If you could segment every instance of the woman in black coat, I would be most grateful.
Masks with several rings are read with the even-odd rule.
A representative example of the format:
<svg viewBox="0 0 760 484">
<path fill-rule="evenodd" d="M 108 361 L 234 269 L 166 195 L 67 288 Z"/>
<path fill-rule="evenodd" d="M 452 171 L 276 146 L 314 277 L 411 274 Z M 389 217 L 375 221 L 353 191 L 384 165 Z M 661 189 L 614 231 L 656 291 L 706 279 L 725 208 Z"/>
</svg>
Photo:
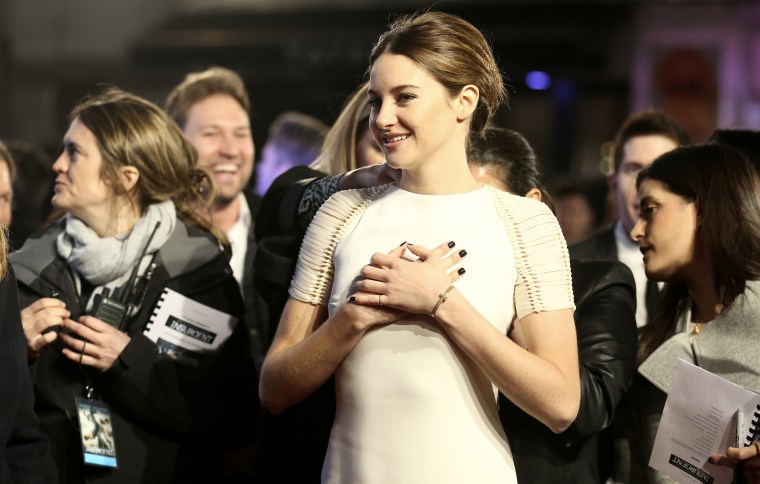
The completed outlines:
<svg viewBox="0 0 760 484">
<path fill-rule="evenodd" d="M 72 113 L 63 152 L 53 166 L 57 178 L 53 206 L 66 214 L 11 255 L 18 279 L 23 322 L 41 428 L 49 439 L 61 482 L 118 483 L 220 482 L 224 453 L 250 441 L 257 416 L 256 379 L 243 312 L 242 297 L 223 250 L 227 239 L 199 214 L 211 186 L 201 184 L 206 174 L 197 168 L 197 153 L 162 109 L 138 97 L 112 88 L 79 104 Z"/>
</svg>

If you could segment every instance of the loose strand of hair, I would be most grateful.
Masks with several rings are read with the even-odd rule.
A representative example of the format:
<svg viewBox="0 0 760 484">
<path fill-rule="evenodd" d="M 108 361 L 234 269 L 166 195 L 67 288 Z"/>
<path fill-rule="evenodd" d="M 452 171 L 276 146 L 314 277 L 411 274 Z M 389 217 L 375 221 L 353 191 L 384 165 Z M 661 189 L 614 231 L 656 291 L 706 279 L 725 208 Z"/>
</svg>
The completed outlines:
<svg viewBox="0 0 760 484">
<path fill-rule="evenodd" d="M 8 272 L 8 263 L 7 259 L 8 247 L 8 243 L 7 226 L 4 221 L 0 225 L 0 280 L 4 278 Z"/>
</svg>

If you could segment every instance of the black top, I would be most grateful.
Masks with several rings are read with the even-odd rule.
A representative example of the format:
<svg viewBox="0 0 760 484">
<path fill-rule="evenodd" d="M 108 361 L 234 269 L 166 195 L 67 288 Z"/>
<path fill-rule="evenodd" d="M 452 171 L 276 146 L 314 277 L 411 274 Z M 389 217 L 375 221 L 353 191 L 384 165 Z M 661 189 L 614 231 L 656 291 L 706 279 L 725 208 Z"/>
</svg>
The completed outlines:
<svg viewBox="0 0 760 484">
<path fill-rule="evenodd" d="M 251 337 L 251 349 L 256 367 L 258 372 L 273 336 L 269 322 L 269 310 L 265 300 L 261 296 L 255 284 L 256 272 L 255 261 L 258 245 L 255 237 L 256 219 L 260 213 L 261 205 L 261 198 L 252 191 L 247 189 L 243 193 L 251 214 L 251 226 L 247 238 L 247 247 L 244 259 L 244 274 L 241 286 L 245 303 L 245 321 Z"/>
<path fill-rule="evenodd" d="M 571 259 L 605 260 L 614 261 L 618 261 L 617 246 L 614 231 L 615 224 L 612 225 L 589 237 L 583 240 L 570 245 L 568 249 Z"/>
</svg>

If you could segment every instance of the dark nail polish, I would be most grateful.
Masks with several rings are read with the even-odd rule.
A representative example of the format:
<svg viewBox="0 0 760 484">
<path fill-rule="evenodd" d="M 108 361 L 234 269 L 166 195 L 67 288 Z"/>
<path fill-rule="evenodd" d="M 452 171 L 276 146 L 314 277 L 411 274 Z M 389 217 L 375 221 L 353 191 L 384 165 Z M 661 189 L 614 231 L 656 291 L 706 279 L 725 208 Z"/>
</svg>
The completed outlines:
<svg viewBox="0 0 760 484">
<path fill-rule="evenodd" d="M 449 248 L 453 248 L 455 246 L 455 242 L 454 241 L 450 241 L 447 245 Z"/>
<path fill-rule="evenodd" d="M 458 253 L 460 257 L 465 257 L 467 255 L 467 251 L 463 249 Z"/>
<path fill-rule="evenodd" d="M 349 301 L 354 302 L 355 302 L 356 299 L 355 296 L 351 296 L 349 299 Z"/>
<path fill-rule="evenodd" d="M 401 243 L 400 246 L 402 246 L 408 242 L 405 241 Z"/>
<path fill-rule="evenodd" d="M 713 464 L 715 464 L 715 461 L 713 457 L 712 456 L 708 458 L 708 463 Z"/>
<path fill-rule="evenodd" d="M 462 268 L 458 269 L 457 273 L 460 275 L 466 274 L 464 273 L 466 272 L 465 268 Z"/>
</svg>

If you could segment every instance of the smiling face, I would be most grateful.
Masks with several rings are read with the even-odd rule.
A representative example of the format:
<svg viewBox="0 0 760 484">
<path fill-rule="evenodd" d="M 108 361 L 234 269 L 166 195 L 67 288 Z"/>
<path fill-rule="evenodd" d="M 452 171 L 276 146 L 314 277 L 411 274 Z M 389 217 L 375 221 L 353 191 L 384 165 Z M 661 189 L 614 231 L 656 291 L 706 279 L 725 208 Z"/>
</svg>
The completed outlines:
<svg viewBox="0 0 760 484">
<path fill-rule="evenodd" d="M 71 124 L 63 140 L 64 148 L 62 153 L 52 166 L 56 176 L 52 204 L 56 208 L 67 212 L 77 217 L 92 227 L 111 215 L 109 209 L 115 195 L 112 189 L 105 182 L 101 176 L 103 161 L 99 146 L 96 137 L 77 117 Z"/>
<path fill-rule="evenodd" d="M 677 144 L 671 139 L 665 136 L 657 134 L 631 137 L 623 146 L 623 155 L 614 177 L 613 191 L 618 208 L 618 214 L 626 233 L 630 233 L 639 216 L 638 209 L 638 196 L 636 188 L 636 179 L 640 171 L 650 165 L 659 156 L 676 148 Z"/>
<path fill-rule="evenodd" d="M 394 168 L 418 170 L 429 159 L 441 164 L 454 157 L 463 158 L 465 153 L 465 143 L 468 131 L 470 110 L 461 109 L 460 98 L 452 98 L 442 85 L 424 68 L 406 56 L 384 53 L 374 63 L 370 72 L 369 101 L 371 106 L 370 126 L 374 139 L 381 148 L 389 165 Z"/>
<path fill-rule="evenodd" d="M 641 184 L 639 192 L 641 196 L 640 209 L 640 216 L 631 233 L 631 237 L 638 242 L 644 259 L 646 276 L 652 280 L 671 282 L 686 282 L 693 277 L 701 277 L 700 261 L 704 259 L 697 256 L 699 245 L 697 235 L 699 228 L 699 217 L 697 203 L 686 199 L 668 190 L 665 184 L 657 180 L 645 179 Z"/>
<path fill-rule="evenodd" d="M 218 202 L 224 204 L 232 202 L 248 183 L 253 169 L 254 145 L 248 115 L 242 106 L 231 96 L 224 94 L 214 94 L 194 104 L 189 111 L 183 132 L 199 152 L 199 165 L 206 168 L 212 173 L 216 185 Z"/>
</svg>

